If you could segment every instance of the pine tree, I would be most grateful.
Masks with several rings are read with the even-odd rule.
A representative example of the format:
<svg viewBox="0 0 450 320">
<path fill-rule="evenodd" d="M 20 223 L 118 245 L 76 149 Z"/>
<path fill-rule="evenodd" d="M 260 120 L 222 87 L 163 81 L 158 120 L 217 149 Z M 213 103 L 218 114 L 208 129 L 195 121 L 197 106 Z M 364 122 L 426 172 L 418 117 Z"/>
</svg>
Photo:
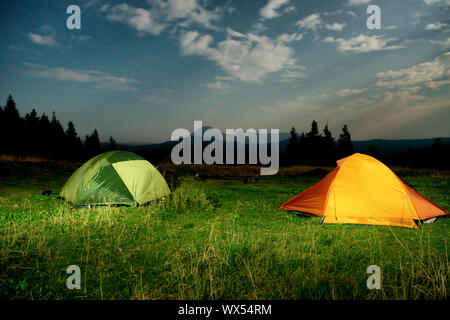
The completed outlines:
<svg viewBox="0 0 450 320">
<path fill-rule="evenodd" d="M 310 165 L 314 165 L 319 164 L 320 160 L 320 151 L 321 135 L 319 134 L 318 123 L 313 119 L 311 126 L 311 130 L 308 132 L 306 134 L 304 146 L 304 155 L 306 162 L 306 164 Z"/>
<path fill-rule="evenodd" d="M 286 164 L 291 165 L 297 164 L 298 156 L 298 141 L 296 129 L 292 127 L 290 132 L 290 136 L 288 140 L 287 150 L 286 155 L 287 155 L 287 159 Z"/>
<path fill-rule="evenodd" d="M 26 138 L 24 142 L 25 152 L 26 150 L 27 155 L 38 156 L 40 152 L 39 145 L 40 141 L 39 140 L 39 118 L 35 109 L 32 109 L 32 111 L 26 114 L 24 118 L 24 130 Z"/>
<path fill-rule="evenodd" d="M 85 148 L 88 159 L 96 155 L 100 152 L 100 144 L 98 132 L 95 128 L 94 130 L 91 134 L 86 136 L 85 143 Z"/>
<path fill-rule="evenodd" d="M 112 151 L 117 149 L 116 141 L 114 140 L 112 136 L 110 136 L 109 141 L 108 150 L 111 150 Z"/>
<path fill-rule="evenodd" d="M 323 130 L 322 144 L 321 149 L 322 159 L 321 164 L 326 165 L 333 165 L 336 159 L 335 160 L 336 156 L 335 154 L 336 150 L 335 140 L 332 135 L 331 131 L 329 129 L 327 124 Z"/>
<path fill-rule="evenodd" d="M 338 148 L 337 153 L 339 158 L 347 157 L 348 156 L 353 154 L 354 150 L 353 145 L 349 131 L 347 126 L 346 123 L 342 129 L 342 132 L 339 137 L 338 144 Z"/>
<path fill-rule="evenodd" d="M 59 121 L 57 120 L 55 112 L 53 112 L 52 115 L 52 119 L 50 123 L 50 127 L 51 141 L 50 157 L 55 159 L 62 158 L 63 150 L 66 147 L 65 142 L 65 133 L 63 128 Z"/>
<path fill-rule="evenodd" d="M 73 122 L 69 120 L 67 129 L 65 132 L 66 145 L 64 158 L 71 160 L 80 160 L 84 159 L 83 148 L 83 146 L 80 138 L 77 133 Z"/>
<path fill-rule="evenodd" d="M 52 144 L 52 138 L 50 125 L 50 121 L 48 117 L 44 112 L 39 119 L 38 131 L 38 135 L 37 133 L 39 144 L 38 142 L 39 148 L 39 155 L 44 157 L 48 157 L 51 155 L 52 151 L 51 152 Z"/>
<path fill-rule="evenodd" d="M 14 100 L 11 95 L 9 95 L 5 106 L 2 113 L 3 122 L 2 125 L 2 143 L 1 143 L 4 153 L 18 154 L 21 150 L 20 146 L 24 141 L 23 123 L 18 111 Z"/>
</svg>

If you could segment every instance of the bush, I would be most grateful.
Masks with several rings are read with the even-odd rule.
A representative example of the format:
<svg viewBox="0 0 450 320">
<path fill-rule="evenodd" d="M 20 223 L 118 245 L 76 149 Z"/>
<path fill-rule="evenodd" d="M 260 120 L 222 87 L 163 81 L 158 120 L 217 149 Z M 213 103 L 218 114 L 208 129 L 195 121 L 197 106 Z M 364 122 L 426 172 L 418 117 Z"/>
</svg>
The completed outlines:
<svg viewBox="0 0 450 320">
<path fill-rule="evenodd" d="M 192 186 L 186 186 L 182 185 L 173 192 L 170 201 L 166 202 L 168 209 L 173 209 L 179 212 L 184 212 L 199 211 L 208 212 L 214 209 L 214 205 L 208 198 L 204 191 L 200 187 Z"/>
</svg>

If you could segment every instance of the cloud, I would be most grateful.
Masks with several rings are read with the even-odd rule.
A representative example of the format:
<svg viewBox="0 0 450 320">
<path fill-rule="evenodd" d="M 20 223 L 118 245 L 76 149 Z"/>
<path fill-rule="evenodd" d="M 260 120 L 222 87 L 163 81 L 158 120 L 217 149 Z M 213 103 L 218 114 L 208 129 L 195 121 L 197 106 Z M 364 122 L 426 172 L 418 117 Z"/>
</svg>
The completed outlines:
<svg viewBox="0 0 450 320">
<path fill-rule="evenodd" d="M 74 70 L 61 67 L 50 67 L 27 63 L 24 65 L 29 68 L 29 74 L 34 77 L 48 79 L 65 82 L 91 83 L 94 84 L 95 88 L 104 89 L 109 89 L 123 91 L 131 91 L 136 90 L 136 85 L 140 84 L 140 81 L 131 78 L 119 77 L 108 74 L 109 73 L 93 70 Z"/>
<path fill-rule="evenodd" d="M 310 102 L 308 97 L 303 96 L 299 96 L 296 100 L 290 101 L 276 102 L 270 105 L 261 105 L 259 108 L 264 111 L 274 113 L 281 113 L 279 112 L 288 113 L 295 113 L 297 114 L 301 112 L 305 119 L 309 119 L 307 121 L 308 123 L 310 118 L 311 119 L 313 114 L 324 112 L 328 109 L 321 104 L 313 103 L 315 102 Z"/>
<path fill-rule="evenodd" d="M 286 34 L 286 33 L 281 35 L 277 38 L 279 42 L 287 43 L 295 41 L 299 41 L 303 39 L 303 34 L 299 33 Z"/>
<path fill-rule="evenodd" d="M 443 80 L 439 81 L 429 81 L 426 83 L 427 87 L 428 87 L 434 90 L 437 90 L 444 86 L 450 85 L 450 80 Z"/>
<path fill-rule="evenodd" d="M 278 115 L 283 114 L 288 122 L 293 118 L 299 119 L 296 127 L 300 130 L 309 128 L 310 119 L 315 119 L 321 126 L 328 123 L 332 133 L 338 133 L 343 124 L 348 124 L 353 137 L 357 139 L 367 139 L 375 137 L 386 137 L 397 134 L 407 125 L 413 127 L 422 122 L 425 117 L 435 114 L 450 107 L 448 100 L 442 101 L 431 101 L 425 96 L 414 91 L 404 90 L 389 90 L 381 95 L 375 96 L 354 97 L 350 95 L 337 105 L 335 99 L 322 99 L 321 95 L 307 97 L 301 96 L 294 100 L 273 102 L 273 103 L 261 105 L 260 110 Z"/>
<path fill-rule="evenodd" d="M 340 14 L 344 13 L 344 9 L 340 8 L 342 9 L 339 9 L 335 11 L 329 11 L 323 12 L 323 15 L 326 16 L 340 15 Z"/>
<path fill-rule="evenodd" d="M 283 12 L 284 14 L 296 11 L 296 7 L 292 5 L 289 6 L 284 9 L 283 8 Z"/>
<path fill-rule="evenodd" d="M 260 22 L 255 22 L 257 23 L 252 24 L 251 29 L 254 33 L 260 33 L 266 30 L 267 28 L 264 24 Z"/>
<path fill-rule="evenodd" d="M 91 7 L 100 3 L 102 1 L 100 0 L 91 0 L 87 2 L 83 7 L 85 9 L 87 9 Z"/>
<path fill-rule="evenodd" d="M 355 6 L 360 5 L 367 4 L 371 1 L 369 0 L 348 0 L 347 5 L 351 6 Z"/>
<path fill-rule="evenodd" d="M 281 7 L 289 3 L 289 0 L 269 0 L 267 4 L 263 7 L 261 8 L 260 13 L 261 17 L 264 19 L 272 19 L 277 17 L 281 15 L 280 14 L 277 10 Z M 286 10 L 290 10 L 292 9 L 288 9 Z"/>
<path fill-rule="evenodd" d="M 450 5 L 450 0 L 424 0 L 424 1 L 427 5 L 440 4 Z"/>
<path fill-rule="evenodd" d="M 158 0 L 154 1 L 148 1 L 153 4 L 152 9 L 163 12 L 161 15 L 165 17 L 168 22 L 177 22 L 181 26 L 186 27 L 194 23 L 210 29 L 215 29 L 212 22 L 221 19 L 223 8 L 218 7 L 213 10 L 207 10 L 200 5 L 197 0 L 171 0 L 165 1 Z"/>
<path fill-rule="evenodd" d="M 346 25 L 346 23 L 344 23 L 340 24 L 335 22 L 336 23 L 330 24 L 326 24 L 326 28 L 329 30 L 336 31 L 341 31 Z"/>
<path fill-rule="evenodd" d="M 159 0 L 148 1 L 152 8 L 140 8 L 131 6 L 127 4 L 121 4 L 113 6 L 105 5 L 101 6 L 101 11 L 106 12 L 106 18 L 111 21 L 120 22 L 126 24 L 140 32 L 147 33 L 154 35 L 158 35 L 167 28 L 172 25 L 179 27 L 188 27 L 193 24 L 197 24 L 206 28 L 215 29 L 213 22 L 221 18 L 223 11 L 223 7 L 218 7 L 213 10 L 207 10 L 200 5 L 197 0 L 169 0 L 165 1 Z"/>
<path fill-rule="evenodd" d="M 55 47 L 57 44 L 55 40 L 54 35 L 41 35 L 33 33 L 29 33 L 28 35 L 31 41 L 36 44 L 51 47 Z"/>
<path fill-rule="evenodd" d="M 244 34 L 228 29 L 228 35 L 225 40 L 218 42 L 216 46 L 213 45 L 214 38 L 209 35 L 203 35 L 196 31 L 188 31 L 183 33 L 180 38 L 181 55 L 195 55 L 202 56 L 214 62 L 222 68 L 232 79 L 236 79 L 247 82 L 260 82 L 267 74 L 289 69 L 296 68 L 292 49 L 286 45 L 284 41 L 271 39 L 265 36 L 261 36 L 250 33 Z"/>
<path fill-rule="evenodd" d="M 71 39 L 76 41 L 83 42 L 91 40 L 93 38 L 89 35 L 73 35 L 72 34 Z"/>
<path fill-rule="evenodd" d="M 296 25 L 300 27 L 301 28 L 312 30 L 316 30 L 322 23 L 322 21 L 320 17 L 320 14 L 312 14 L 296 22 Z"/>
<path fill-rule="evenodd" d="M 219 90 L 230 88 L 230 87 L 227 83 L 220 80 L 216 80 L 216 81 L 209 83 L 206 84 L 206 87 L 210 89 L 214 89 Z"/>
<path fill-rule="evenodd" d="M 418 125 L 422 127 L 424 118 L 442 111 L 442 110 L 450 108 L 449 101 L 441 101 L 431 102 L 424 96 L 403 91 L 396 92 L 386 92 L 384 98 L 379 101 L 375 101 L 367 106 L 367 108 L 355 116 L 351 121 L 354 131 L 358 131 L 358 135 L 362 137 L 371 137 L 376 136 L 380 137 L 380 132 L 383 132 L 385 136 L 397 132 L 406 125 L 412 128 Z"/>
<path fill-rule="evenodd" d="M 386 50 L 394 50 L 404 48 L 404 46 L 398 45 L 388 45 L 388 43 L 398 40 L 395 38 L 384 38 L 382 35 L 374 36 L 359 35 L 359 36 L 351 38 L 347 40 L 341 38 L 337 39 L 330 37 L 325 38 L 325 42 L 336 42 L 338 45 L 338 50 L 342 52 L 352 52 L 359 53 L 375 51 Z"/>
<path fill-rule="evenodd" d="M 450 37 L 445 40 L 430 40 L 430 42 L 443 46 L 445 48 L 446 48 L 450 47 Z"/>
<path fill-rule="evenodd" d="M 364 89 L 342 89 L 338 91 L 337 90 L 337 95 L 341 96 L 342 97 L 346 97 L 352 95 L 358 94 L 364 92 L 368 90 L 367 88 L 362 88 Z"/>
<path fill-rule="evenodd" d="M 381 72 L 377 74 L 378 79 L 377 86 L 390 88 L 412 86 L 423 83 L 435 89 L 448 83 L 450 76 L 450 52 L 447 52 L 431 61 L 418 64 L 409 68 L 401 69 L 396 71 L 392 70 L 385 72 Z"/>
<path fill-rule="evenodd" d="M 303 68 L 301 68 L 302 70 L 286 70 L 282 72 L 280 76 L 280 80 L 281 82 L 285 82 L 287 83 L 292 82 L 297 79 L 305 78 L 307 77 L 303 70 L 305 69 Z"/>
<path fill-rule="evenodd" d="M 436 23 L 432 23 L 428 24 L 425 26 L 425 30 L 429 31 L 430 30 L 437 30 L 442 29 L 442 28 L 447 26 L 448 25 L 444 23 L 440 23 L 438 22 Z"/>
<path fill-rule="evenodd" d="M 141 8 L 137 8 L 130 6 L 126 4 L 121 4 L 110 8 L 108 5 L 102 6 L 102 11 L 108 11 L 106 18 L 111 21 L 119 22 L 127 24 L 138 31 L 143 32 L 149 33 L 153 35 L 159 35 L 163 30 L 167 28 L 167 24 L 159 22 L 159 17 L 154 13 L 148 10 Z"/>
</svg>

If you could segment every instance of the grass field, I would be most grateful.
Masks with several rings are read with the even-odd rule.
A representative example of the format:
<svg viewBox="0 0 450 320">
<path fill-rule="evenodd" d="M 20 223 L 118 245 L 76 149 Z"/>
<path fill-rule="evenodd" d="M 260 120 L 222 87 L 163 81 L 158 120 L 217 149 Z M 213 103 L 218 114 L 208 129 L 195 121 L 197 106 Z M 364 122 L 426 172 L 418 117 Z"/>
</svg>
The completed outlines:
<svg viewBox="0 0 450 320">
<path fill-rule="evenodd" d="M 279 176 L 260 178 L 250 184 L 232 176 L 198 181 L 187 170 L 180 185 L 169 199 L 147 207 L 133 208 L 106 207 L 91 209 L 74 209 L 54 196 L 41 196 L 43 190 L 58 191 L 77 166 L 63 162 L 15 161 L 4 159 L 0 163 L 0 298 L 5 299 L 449 299 L 449 235 L 450 219 L 442 218 L 419 229 L 378 226 L 320 224 L 320 218 L 280 211 L 277 206 L 322 178 L 326 170 L 309 168 L 284 169 Z M 395 169 L 401 178 L 431 200 L 449 211 L 449 173 L 426 170 Z M 382 290 L 368 290 L 366 268 L 374 264 L 380 266 L 382 273 Z M 81 290 L 66 289 L 66 267 L 77 264 L 81 269 Z"/>
</svg>

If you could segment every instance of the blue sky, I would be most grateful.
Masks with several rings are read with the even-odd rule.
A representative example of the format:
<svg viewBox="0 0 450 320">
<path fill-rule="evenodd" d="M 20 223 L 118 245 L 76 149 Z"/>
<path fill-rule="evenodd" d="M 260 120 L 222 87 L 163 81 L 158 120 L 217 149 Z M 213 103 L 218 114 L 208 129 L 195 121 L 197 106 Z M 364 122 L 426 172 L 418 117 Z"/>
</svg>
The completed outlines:
<svg viewBox="0 0 450 320">
<path fill-rule="evenodd" d="M 347 123 L 354 140 L 377 138 L 423 138 L 450 135 L 450 52 L 450 0 L 363 0 L 303 1 L 285 0 L 237 1 L 187 0 L 109 1 L 101 0 L 56 1 L 2 0 L 0 15 L 1 48 L 0 53 L 0 103 L 4 104 L 8 95 L 12 93 L 22 114 L 33 109 L 49 114 L 54 110 L 64 125 L 71 119 L 82 137 L 96 127 L 104 141 L 112 134 L 120 143 L 167 141 L 175 128 L 193 128 L 193 120 L 202 120 L 205 125 L 218 128 L 276 128 L 287 132 L 293 125 L 300 131 L 307 130 L 314 118 L 322 128 L 327 123 L 336 137 L 343 124 Z M 66 26 L 66 7 L 76 3 L 81 9 L 81 30 L 69 30 Z M 367 7 L 372 3 L 381 8 L 381 30 L 370 30 L 366 27 Z"/>
</svg>

